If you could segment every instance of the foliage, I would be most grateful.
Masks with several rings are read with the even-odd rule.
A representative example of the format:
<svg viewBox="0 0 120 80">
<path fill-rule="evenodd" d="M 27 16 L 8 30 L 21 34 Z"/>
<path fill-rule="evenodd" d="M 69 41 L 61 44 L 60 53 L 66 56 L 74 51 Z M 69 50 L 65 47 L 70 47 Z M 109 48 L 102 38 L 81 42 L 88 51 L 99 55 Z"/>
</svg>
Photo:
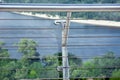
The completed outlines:
<svg viewBox="0 0 120 80">
<path fill-rule="evenodd" d="M 92 60 L 86 62 L 79 68 L 73 71 L 73 72 L 72 76 L 75 77 L 111 77 L 114 73 L 112 75 L 112 73 L 116 68 L 120 66 L 120 59 L 115 57 L 114 53 L 113 52 L 109 52 L 105 55 L 100 57 L 96 57 Z"/>
<path fill-rule="evenodd" d="M 117 69 L 112 72 L 112 77 L 114 77 L 109 80 L 120 80 L 119 78 L 120 74 L 120 69 Z"/>
<path fill-rule="evenodd" d="M 0 42 L 0 57 L 9 57 L 8 50 L 2 47 L 6 44 L 2 42 Z"/>
<path fill-rule="evenodd" d="M 59 73 L 56 69 L 57 66 L 61 64 L 62 66 L 62 59 L 58 58 L 61 56 L 61 53 L 57 53 L 53 55 L 55 56 L 49 56 L 49 55 L 36 60 L 30 58 L 30 57 L 35 56 L 34 58 L 37 57 L 36 55 L 37 51 L 37 47 L 36 49 L 37 44 L 35 41 L 27 39 L 23 39 L 19 41 L 17 45 L 18 45 L 18 51 L 22 53 L 23 54 L 22 58 L 17 60 L 15 59 L 8 59 L 0 60 L 0 68 L 2 68 L 0 74 L 0 80 L 11 80 L 28 79 L 46 78 L 55 78 L 59 77 Z M 70 69 L 70 73 L 71 77 L 104 77 L 114 77 L 109 80 L 119 80 L 119 78 L 113 78 L 115 77 L 119 77 L 120 73 L 119 67 L 120 65 L 120 58 L 115 56 L 113 52 L 109 52 L 105 54 L 105 55 L 93 58 L 92 60 L 82 62 L 81 58 L 76 58 L 78 57 L 70 53 L 69 52 L 68 58 L 69 56 Z M 5 44 L 1 42 L 0 45 L 0 47 L 2 52 L 0 54 L 4 53 L 4 51 L 2 51 L 3 48 L 1 47 Z M 8 57 L 8 52 L 7 48 L 5 52 L 6 52 L 7 54 L 1 57 Z M 97 80 L 101 80 L 99 79 L 94 79 Z M 37 55 L 39 56 L 41 55 Z M 103 78 L 102 80 L 104 80 Z"/>
<path fill-rule="evenodd" d="M 15 79 L 13 77 L 14 73 L 13 72 L 15 71 L 9 71 L 9 69 L 13 70 L 13 67 L 12 69 L 13 65 L 10 64 L 14 64 L 14 61 L 9 59 L 9 56 L 8 49 L 3 48 L 3 46 L 6 44 L 2 42 L 0 42 L 0 58 L 1 56 L 0 61 L 0 80 L 7 80 L 11 79 L 11 80 Z M 10 65 L 12 66 L 7 66 Z M 5 58 L 2 58 L 3 57 Z M 9 75 L 9 78 L 8 77 Z"/>
<path fill-rule="evenodd" d="M 37 51 L 36 46 L 37 48 L 37 43 L 35 41 L 26 39 L 21 39 L 19 43 L 18 44 L 18 51 L 22 53 L 23 53 L 23 57 L 28 58 L 34 56 L 39 56 L 39 53 Z"/>
<path fill-rule="evenodd" d="M 27 39 L 23 39 L 19 41 L 17 45 L 18 45 L 18 51 L 22 53 L 23 53 L 23 57 L 18 61 L 17 65 L 20 65 L 18 70 L 16 71 L 15 78 L 18 79 L 28 79 L 41 78 L 50 77 L 54 78 L 58 76 L 56 69 L 50 70 L 49 69 L 49 68 L 56 67 L 57 63 L 57 58 L 50 57 L 48 56 L 44 57 L 41 59 L 38 57 L 40 56 L 38 52 L 37 53 L 37 49 L 36 46 L 37 48 L 37 43 L 35 41 Z M 46 70 L 47 69 L 49 70 Z"/>
</svg>

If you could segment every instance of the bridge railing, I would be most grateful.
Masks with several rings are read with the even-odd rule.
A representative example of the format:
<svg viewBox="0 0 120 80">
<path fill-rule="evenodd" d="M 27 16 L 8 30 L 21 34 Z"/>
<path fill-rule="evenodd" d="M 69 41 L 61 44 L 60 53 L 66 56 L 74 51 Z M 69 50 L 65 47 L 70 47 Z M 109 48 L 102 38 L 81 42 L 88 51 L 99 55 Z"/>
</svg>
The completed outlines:
<svg viewBox="0 0 120 80">
<path fill-rule="evenodd" d="M 59 52 L 62 53 L 58 56 L 56 56 L 47 59 L 58 59 L 59 61 L 55 61 L 60 65 L 58 65 L 59 67 L 56 66 L 48 68 L 40 69 L 43 70 L 49 70 L 53 71 L 55 75 L 54 77 L 58 76 L 59 74 L 59 77 L 55 78 L 39 78 L 42 79 L 59 79 L 67 80 L 72 79 L 89 78 L 110 78 L 111 76 L 109 73 L 108 76 L 104 76 L 103 74 L 99 74 L 99 77 L 98 75 L 92 76 L 91 75 L 85 76 L 81 76 L 82 73 L 77 73 L 77 72 L 83 72 L 89 70 L 93 71 L 97 69 L 99 70 L 104 69 L 105 69 L 106 73 L 108 73 L 112 71 L 110 70 L 116 69 L 116 70 L 120 69 L 120 66 L 113 66 L 115 65 L 104 67 L 99 67 L 101 66 L 93 67 L 81 67 L 80 64 L 76 66 L 70 64 L 70 67 L 69 64 L 70 62 L 67 60 L 73 59 L 73 62 L 75 59 L 79 59 L 78 61 L 80 61 L 81 60 L 78 58 L 88 59 L 90 58 L 88 57 L 84 57 L 78 56 L 79 57 L 74 56 L 70 57 L 68 53 L 70 49 L 70 47 L 75 48 L 81 47 L 81 49 L 86 46 L 120 46 L 119 44 L 83 44 L 68 44 L 68 38 L 89 38 L 117 38 L 115 37 L 119 38 L 120 36 L 69 36 L 69 30 L 80 29 L 81 31 L 81 28 L 71 28 L 70 26 L 71 16 L 73 12 L 109 12 L 119 12 L 120 10 L 120 4 L 81 4 L 83 5 L 79 4 L 13 4 L 1 3 L 0 6 L 0 12 L 14 12 L 17 14 L 24 11 L 31 12 L 66 12 L 67 14 L 65 18 L 64 19 L 66 20 L 60 19 L 54 19 L 50 18 L 49 20 L 55 20 L 57 26 L 59 24 L 63 27 L 61 28 L 57 28 L 59 29 L 61 30 L 60 35 L 61 33 L 60 37 L 56 36 L 58 37 L 41 36 L 43 37 L 14 37 L 4 36 L 0 37 L 1 39 L 5 38 L 4 39 L 27 38 L 38 38 L 36 39 L 45 38 L 53 38 L 58 39 L 60 47 Z M 52 29 L 56 30 L 58 29 L 56 28 L 0 28 L 0 30 L 20 30 L 43 30 L 47 29 L 54 30 Z M 38 56 L 30 56 L 32 57 L 28 57 L 28 60 L 36 59 L 41 58 Z M 100 60 L 104 59 L 107 60 L 111 59 L 111 55 L 109 58 L 109 56 L 104 58 L 102 57 L 97 58 L 97 60 L 102 59 Z M 30 19 L 0 19 L 1 20 L 32 20 Z M 26 70 L 29 72 L 30 69 L 26 69 L 28 68 L 24 69 L 14 69 L 10 70 L 15 72 L 18 70 Z M 70 75 L 72 71 L 76 72 L 77 75 L 74 77 L 74 74 L 72 78 Z M 39 47 L 47 47 L 54 48 L 59 46 L 36 46 Z M 2 60 L 6 59 L 6 60 L 10 58 L 8 57 L 1 57 Z M 15 46 L 11 45 L 13 46 L 5 46 L 8 47 L 22 47 L 20 46 Z M 60 70 L 60 72 L 56 73 L 56 69 Z M 45 58 L 42 58 L 42 60 L 44 61 Z M 120 26 L 118 25 L 114 25 L 118 27 Z M 91 58 L 90 59 L 94 59 L 95 58 Z M 47 17 L 46 21 L 48 19 Z M 73 21 L 75 21 L 74 18 Z M 119 24 L 119 23 L 120 22 L 116 23 Z M 53 63 L 55 63 L 54 60 Z M 60 62 L 60 61 L 62 61 L 62 63 Z M 63 74 L 63 75 L 60 74 L 64 73 Z M 18 13 L 16 13 L 17 11 Z M 39 20 L 38 18 L 37 20 Z M 108 24 L 107 26 L 109 26 Z M 113 24 L 112 26 L 114 26 Z M 61 70 L 62 68 L 62 72 Z M 116 78 L 118 78 L 117 76 Z"/>
</svg>

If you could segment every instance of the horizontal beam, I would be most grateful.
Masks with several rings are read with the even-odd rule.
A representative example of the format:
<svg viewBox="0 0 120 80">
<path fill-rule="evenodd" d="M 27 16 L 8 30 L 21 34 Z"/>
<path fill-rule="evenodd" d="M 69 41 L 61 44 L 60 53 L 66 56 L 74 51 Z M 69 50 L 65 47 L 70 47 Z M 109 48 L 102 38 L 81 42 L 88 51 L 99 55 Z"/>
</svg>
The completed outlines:
<svg viewBox="0 0 120 80">
<path fill-rule="evenodd" d="M 120 4 L 13 4 L 1 3 L 0 6 L 0 11 L 45 11 L 60 12 L 79 12 L 94 11 L 120 11 Z"/>
</svg>

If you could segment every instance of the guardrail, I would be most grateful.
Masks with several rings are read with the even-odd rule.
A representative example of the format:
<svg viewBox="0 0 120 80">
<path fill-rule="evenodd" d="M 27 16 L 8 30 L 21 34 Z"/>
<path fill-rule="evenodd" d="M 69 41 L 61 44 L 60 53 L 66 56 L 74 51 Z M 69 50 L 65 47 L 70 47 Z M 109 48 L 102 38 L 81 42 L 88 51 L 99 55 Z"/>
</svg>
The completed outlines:
<svg viewBox="0 0 120 80">
<path fill-rule="evenodd" d="M 0 3 L 0 11 L 48 11 L 63 12 L 76 12 L 91 11 L 120 11 L 120 4 L 6 4 L 2 3 L 1 5 Z"/>
</svg>

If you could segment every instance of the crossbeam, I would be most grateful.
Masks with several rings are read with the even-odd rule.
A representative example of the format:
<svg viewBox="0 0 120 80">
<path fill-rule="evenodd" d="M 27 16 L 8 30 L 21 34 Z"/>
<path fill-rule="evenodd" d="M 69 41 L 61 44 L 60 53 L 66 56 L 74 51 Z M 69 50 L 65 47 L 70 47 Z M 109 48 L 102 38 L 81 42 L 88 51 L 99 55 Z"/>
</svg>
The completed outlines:
<svg viewBox="0 0 120 80">
<path fill-rule="evenodd" d="M 20 4 L 15 4 L 1 3 L 0 6 L 0 11 L 49 11 L 53 12 L 51 11 L 58 12 L 78 12 L 93 11 L 120 11 L 120 4 L 28 4 L 30 3 L 24 4 L 22 4 L 18 3 Z"/>
</svg>

